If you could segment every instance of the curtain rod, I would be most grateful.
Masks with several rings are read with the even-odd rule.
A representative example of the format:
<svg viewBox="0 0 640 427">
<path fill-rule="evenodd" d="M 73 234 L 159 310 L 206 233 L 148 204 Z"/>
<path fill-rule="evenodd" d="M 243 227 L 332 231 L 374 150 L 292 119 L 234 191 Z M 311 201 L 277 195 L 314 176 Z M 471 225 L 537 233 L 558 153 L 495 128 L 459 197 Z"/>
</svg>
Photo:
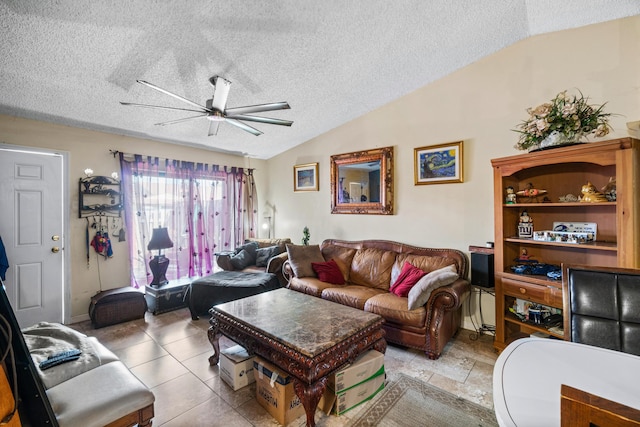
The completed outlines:
<svg viewBox="0 0 640 427">
<path fill-rule="evenodd" d="M 109 153 L 113 155 L 114 159 L 115 159 L 117 155 L 122 154 L 123 154 L 123 156 L 132 158 L 136 156 L 136 154 L 126 153 L 116 150 L 109 149 Z M 249 175 L 252 175 L 255 168 L 247 168 L 241 167 L 241 169 L 245 169 L 247 170 Z M 148 157 L 153 157 L 164 160 L 177 160 L 175 159 L 169 159 L 163 158 L 156 156 L 145 156 L 141 155 L 139 156 Z M 185 162 L 197 164 L 205 164 L 207 163 L 197 162 L 191 162 L 180 160 L 177 161 L 184 162 Z M 221 165 L 226 168 L 227 166 L 225 165 Z M 215 165 L 210 165 L 213 166 Z"/>
</svg>

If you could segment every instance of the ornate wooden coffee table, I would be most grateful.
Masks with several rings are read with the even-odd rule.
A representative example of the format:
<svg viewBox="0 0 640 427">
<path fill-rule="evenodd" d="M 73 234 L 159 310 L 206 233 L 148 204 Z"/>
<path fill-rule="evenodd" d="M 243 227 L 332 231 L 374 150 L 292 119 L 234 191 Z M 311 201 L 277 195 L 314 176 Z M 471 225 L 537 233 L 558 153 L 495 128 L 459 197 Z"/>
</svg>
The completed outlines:
<svg viewBox="0 0 640 427">
<path fill-rule="evenodd" d="M 244 346 L 250 354 L 256 354 L 271 362 L 293 377 L 295 391 L 305 409 L 308 426 L 315 426 L 315 411 L 325 388 L 328 376 L 347 364 L 353 362 L 359 355 L 372 348 L 384 353 L 386 349 L 382 317 L 285 288 L 214 306 L 210 311 L 211 315 L 208 337 L 215 352 L 209 359 L 211 366 L 219 362 L 219 337 L 224 335 Z"/>
</svg>

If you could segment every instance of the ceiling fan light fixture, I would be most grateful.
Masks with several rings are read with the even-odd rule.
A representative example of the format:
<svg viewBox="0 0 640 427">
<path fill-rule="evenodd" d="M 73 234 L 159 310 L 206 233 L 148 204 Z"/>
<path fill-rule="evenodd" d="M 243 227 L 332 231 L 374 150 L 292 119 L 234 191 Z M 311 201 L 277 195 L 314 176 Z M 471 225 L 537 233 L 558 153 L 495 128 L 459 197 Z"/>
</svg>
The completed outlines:
<svg viewBox="0 0 640 427">
<path fill-rule="evenodd" d="M 207 116 L 207 119 L 211 121 L 220 122 L 225 120 L 225 118 L 223 114 L 219 111 L 213 111 L 212 113 Z"/>
</svg>

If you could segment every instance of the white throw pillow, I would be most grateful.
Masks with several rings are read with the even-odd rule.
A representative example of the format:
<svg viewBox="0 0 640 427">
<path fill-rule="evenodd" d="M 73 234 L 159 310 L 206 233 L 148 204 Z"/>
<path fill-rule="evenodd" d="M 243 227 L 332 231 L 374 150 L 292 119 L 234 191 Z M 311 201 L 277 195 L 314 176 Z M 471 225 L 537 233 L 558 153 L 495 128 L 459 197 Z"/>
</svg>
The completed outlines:
<svg viewBox="0 0 640 427">
<path fill-rule="evenodd" d="M 443 286 L 449 285 L 457 280 L 459 276 L 456 270 L 456 266 L 452 264 L 437 270 L 435 270 L 422 277 L 410 290 L 408 296 L 408 309 L 412 310 L 424 305 L 428 300 L 433 290 Z"/>
</svg>

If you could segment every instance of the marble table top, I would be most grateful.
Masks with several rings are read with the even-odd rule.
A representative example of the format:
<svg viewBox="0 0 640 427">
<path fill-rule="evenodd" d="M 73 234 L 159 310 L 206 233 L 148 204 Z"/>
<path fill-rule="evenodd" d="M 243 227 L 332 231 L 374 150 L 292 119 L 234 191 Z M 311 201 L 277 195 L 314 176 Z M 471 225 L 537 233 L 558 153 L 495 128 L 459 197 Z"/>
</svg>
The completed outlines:
<svg viewBox="0 0 640 427">
<path fill-rule="evenodd" d="M 300 353 L 312 358 L 362 330 L 380 321 L 380 316 L 285 288 L 283 288 L 214 306 L 212 310 L 232 317 L 270 338 L 296 350 Z"/>
</svg>

